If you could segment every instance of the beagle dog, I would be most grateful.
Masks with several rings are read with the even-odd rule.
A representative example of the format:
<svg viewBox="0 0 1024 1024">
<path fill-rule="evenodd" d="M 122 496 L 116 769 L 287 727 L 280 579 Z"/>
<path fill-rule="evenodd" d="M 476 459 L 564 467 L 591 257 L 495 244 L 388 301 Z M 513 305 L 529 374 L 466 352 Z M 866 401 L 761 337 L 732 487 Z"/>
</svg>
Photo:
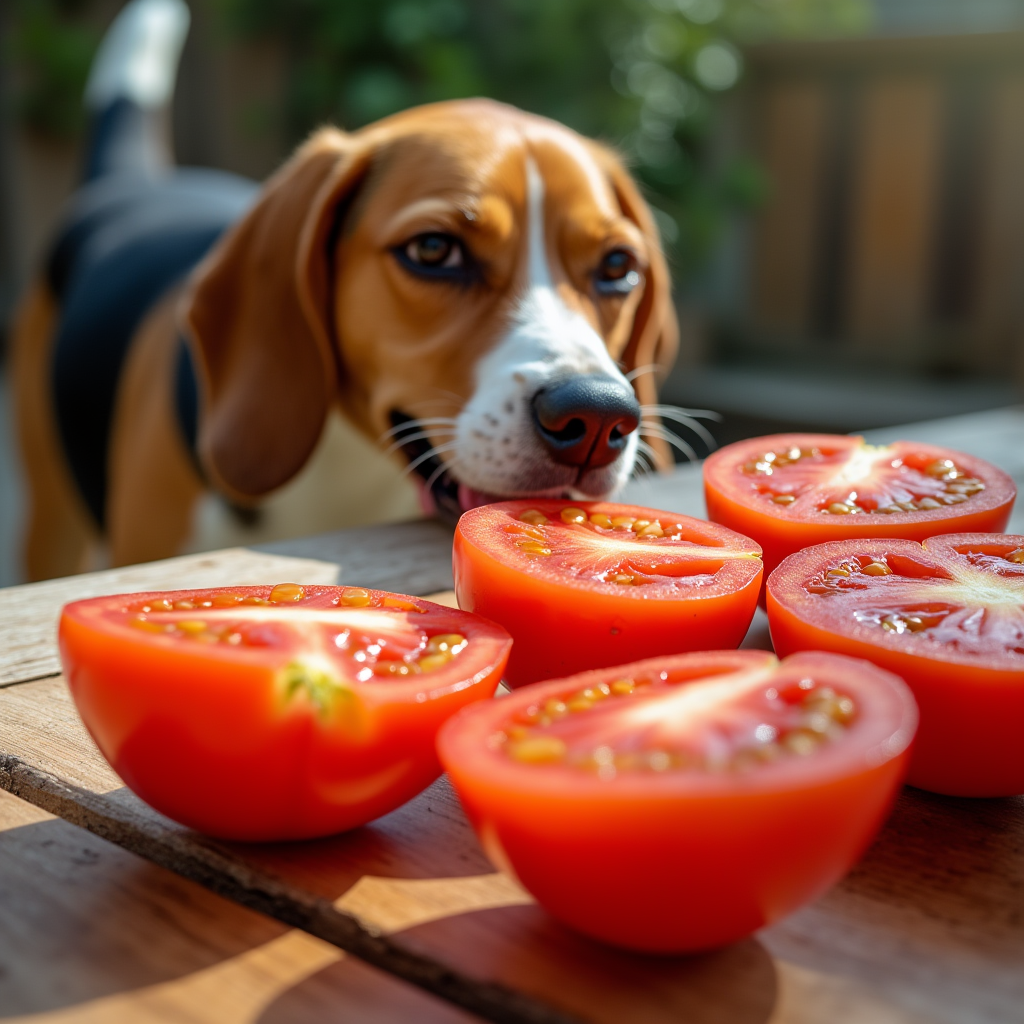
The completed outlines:
<svg viewBox="0 0 1024 1024">
<path fill-rule="evenodd" d="M 114 565 L 172 555 L 188 547 L 208 491 L 241 510 L 258 508 L 315 468 L 357 506 L 369 490 L 386 496 L 365 518 L 409 515 L 408 493 L 393 497 L 402 467 L 417 476 L 423 507 L 450 517 L 488 500 L 537 495 L 592 499 L 614 494 L 632 474 L 642 453 L 662 467 L 672 462 L 657 431 L 641 442 L 643 407 L 656 401 L 654 372 L 673 360 L 677 335 L 668 271 L 651 213 L 616 153 L 558 124 L 493 101 L 478 99 L 416 107 L 349 134 L 329 127 L 315 133 L 260 190 L 223 175 L 167 169 L 153 175 L 100 174 L 86 185 L 21 313 L 15 340 L 15 381 L 22 448 L 32 496 L 26 559 L 32 579 L 78 571 L 90 542 L 105 533 Z M 341 424 L 350 456 L 323 458 L 325 438 Z M 109 368 L 102 387 L 93 379 L 98 362 Z"/>
</svg>

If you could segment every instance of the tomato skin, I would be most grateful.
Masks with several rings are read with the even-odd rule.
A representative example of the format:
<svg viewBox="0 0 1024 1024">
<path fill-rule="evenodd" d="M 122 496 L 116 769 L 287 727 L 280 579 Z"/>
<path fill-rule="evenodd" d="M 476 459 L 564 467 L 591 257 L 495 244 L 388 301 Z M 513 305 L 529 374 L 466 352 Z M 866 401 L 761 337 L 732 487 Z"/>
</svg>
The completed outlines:
<svg viewBox="0 0 1024 1024">
<path fill-rule="evenodd" d="M 165 598 L 196 599 L 225 592 L 266 597 L 271 587 L 241 587 L 162 594 L 123 595 L 74 602 L 63 609 L 60 626 L 60 649 L 68 684 L 82 719 L 107 761 L 135 793 L 162 813 L 188 826 L 223 839 L 269 841 L 318 837 L 355 827 L 394 809 L 429 785 L 441 772 L 433 741 L 439 728 L 457 709 L 494 694 L 512 641 L 495 624 L 416 598 L 405 598 L 424 609 L 422 624 L 439 632 L 462 631 L 480 650 L 462 666 L 469 676 L 446 670 L 401 679 L 352 685 L 355 712 L 322 717 L 308 704 L 283 706 L 277 675 L 282 661 L 250 650 L 243 659 L 188 643 L 156 645 L 150 636 L 102 619 L 109 608 Z M 315 587 L 320 598 L 347 588 Z"/>
<path fill-rule="evenodd" d="M 899 736 L 888 757 L 837 756 L 816 768 L 790 765 L 777 775 L 755 771 L 746 776 L 682 772 L 605 781 L 577 770 L 516 764 L 489 745 L 489 737 L 517 710 L 617 676 L 632 676 L 645 669 L 772 666 L 776 659 L 765 651 L 696 652 L 529 686 L 502 700 L 462 711 L 443 727 L 437 739 L 441 758 L 484 848 L 495 865 L 513 874 L 553 916 L 575 929 L 604 942 L 646 952 L 677 953 L 717 947 L 739 939 L 797 909 L 839 880 L 863 853 L 887 815 L 904 776 L 916 715 L 912 697 L 900 680 L 865 663 L 822 654 L 802 655 L 788 666 L 793 671 L 825 671 L 861 684 L 852 688 L 870 716 L 887 722 L 875 735 Z"/>
<path fill-rule="evenodd" d="M 767 608 L 773 645 L 780 656 L 811 650 L 829 651 L 868 660 L 906 680 L 919 706 L 921 720 L 907 779 L 912 786 L 949 796 L 970 797 L 1002 797 L 1024 793 L 1024 668 L 978 663 L 967 659 L 947 660 L 937 648 L 933 654 L 899 648 L 896 638 L 872 638 L 867 630 L 815 621 L 798 590 L 827 560 L 839 560 L 856 551 L 903 554 L 920 557 L 923 549 L 917 543 L 898 540 L 821 544 L 790 556 L 772 573 L 767 585 Z M 1024 545 L 1024 537 L 959 534 L 931 538 L 923 547 L 974 541 L 979 544 L 1004 543 L 1008 547 Z"/>
<path fill-rule="evenodd" d="M 735 648 L 742 642 L 753 616 L 762 579 L 760 564 L 736 590 L 674 598 L 645 596 L 642 588 L 599 588 L 580 586 L 541 572 L 529 572 L 503 559 L 482 543 L 471 521 L 475 513 L 464 514 L 454 538 L 453 565 L 455 588 L 460 607 L 502 624 L 515 639 L 504 680 L 512 687 L 595 668 L 626 663 L 640 658 L 698 650 Z M 722 541 L 749 546 L 750 551 L 760 552 L 758 545 L 721 528 L 686 517 L 628 506 L 584 502 L 571 504 L 587 511 L 633 512 L 689 524 Z M 501 503 L 473 511 L 478 514 L 507 512 L 514 517 L 524 510 L 552 504 L 535 500 Z"/>
<path fill-rule="evenodd" d="M 839 435 L 785 434 L 754 438 L 725 446 L 709 456 L 704 465 L 705 500 L 709 519 L 755 539 L 762 547 L 766 579 L 785 557 L 807 546 L 848 538 L 897 537 L 920 541 L 937 534 L 1001 532 L 1007 527 L 1017 491 L 1011 478 L 993 465 L 963 453 L 924 444 L 900 442 L 896 445 L 928 454 L 929 458 L 951 458 L 987 483 L 989 491 L 962 505 L 892 516 L 866 515 L 795 517 L 770 502 L 753 500 L 739 469 L 755 452 L 795 447 L 859 445 L 863 439 Z"/>
</svg>

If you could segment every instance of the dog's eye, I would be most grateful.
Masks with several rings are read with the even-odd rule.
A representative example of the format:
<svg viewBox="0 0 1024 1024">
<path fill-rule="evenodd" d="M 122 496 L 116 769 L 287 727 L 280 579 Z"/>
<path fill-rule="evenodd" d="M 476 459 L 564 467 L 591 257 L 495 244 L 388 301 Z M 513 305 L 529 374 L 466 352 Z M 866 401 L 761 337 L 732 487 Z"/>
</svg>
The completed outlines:
<svg viewBox="0 0 1024 1024">
<path fill-rule="evenodd" d="M 463 247 L 460 241 L 451 235 L 435 232 L 430 232 L 413 237 L 402 249 L 402 253 L 407 261 L 414 266 L 432 270 L 463 268 L 466 262 Z"/>
<path fill-rule="evenodd" d="M 626 249 L 613 249 L 604 256 L 595 275 L 596 288 L 600 293 L 608 295 L 626 295 L 640 283 L 640 274 L 637 268 L 637 260 L 633 253 Z"/>
</svg>

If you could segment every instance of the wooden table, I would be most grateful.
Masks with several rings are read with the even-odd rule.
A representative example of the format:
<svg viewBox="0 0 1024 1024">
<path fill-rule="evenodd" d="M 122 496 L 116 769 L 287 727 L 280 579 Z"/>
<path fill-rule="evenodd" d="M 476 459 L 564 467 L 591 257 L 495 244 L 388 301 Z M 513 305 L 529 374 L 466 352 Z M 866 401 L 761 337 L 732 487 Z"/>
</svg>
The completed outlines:
<svg viewBox="0 0 1024 1024">
<path fill-rule="evenodd" d="M 852 874 L 815 904 L 727 950 L 684 958 L 652 958 L 619 953 L 574 935 L 547 917 L 520 888 L 489 866 L 444 778 L 406 806 L 360 830 L 317 842 L 254 846 L 214 841 L 176 825 L 137 800 L 103 761 L 79 723 L 59 671 L 52 631 L 59 606 L 74 597 L 136 589 L 280 581 L 353 583 L 423 594 L 450 588 L 449 532 L 437 523 L 425 522 L 350 531 L 256 550 L 237 549 L 0 591 L 0 791 L 0 902 L 0 1021 L 64 1024 L 147 1022 L 461 1021 L 555 1022 L 745 1024 L 903 1024 L 1024 1022 L 1024 799 L 960 801 L 906 789 L 878 840 Z M 953 445 L 996 460 L 1024 485 L 1024 411 L 1003 410 L 887 433 Z M 633 485 L 631 498 L 678 512 L 703 514 L 698 467 L 684 467 L 672 477 Z M 764 647 L 768 636 L 759 617 L 745 643 Z"/>
</svg>

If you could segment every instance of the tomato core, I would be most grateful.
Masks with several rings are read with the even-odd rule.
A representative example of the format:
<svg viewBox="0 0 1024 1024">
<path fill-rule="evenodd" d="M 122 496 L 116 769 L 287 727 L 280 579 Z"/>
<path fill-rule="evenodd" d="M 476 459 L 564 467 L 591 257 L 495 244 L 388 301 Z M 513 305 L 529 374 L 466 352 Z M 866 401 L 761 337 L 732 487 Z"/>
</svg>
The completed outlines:
<svg viewBox="0 0 1024 1024">
<path fill-rule="evenodd" d="M 771 684 L 771 671 L 739 671 L 681 687 L 668 670 L 655 674 L 595 683 L 559 699 L 531 705 L 494 739 L 511 759 L 523 763 L 559 763 L 610 778 L 619 772 L 712 771 L 747 771 L 786 756 L 805 756 L 840 736 L 857 715 L 854 699 L 808 677 L 794 682 L 782 691 Z"/>
</svg>

